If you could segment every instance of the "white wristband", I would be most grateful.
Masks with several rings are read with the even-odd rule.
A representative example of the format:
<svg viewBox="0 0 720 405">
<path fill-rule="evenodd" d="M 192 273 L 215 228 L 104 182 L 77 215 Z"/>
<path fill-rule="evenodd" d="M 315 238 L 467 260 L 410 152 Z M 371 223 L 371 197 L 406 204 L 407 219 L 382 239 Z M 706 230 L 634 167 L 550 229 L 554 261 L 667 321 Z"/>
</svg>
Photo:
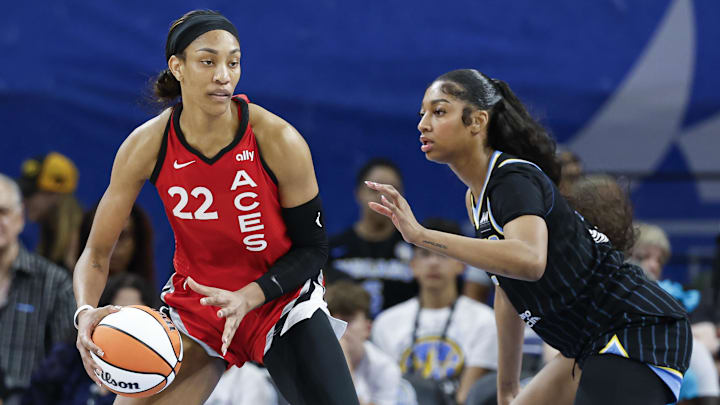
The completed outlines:
<svg viewBox="0 0 720 405">
<path fill-rule="evenodd" d="M 78 329 L 78 322 L 77 320 L 80 313 L 85 310 L 90 309 L 94 309 L 93 305 L 86 304 L 81 306 L 75 311 L 73 318 L 73 323 L 76 329 Z"/>
</svg>

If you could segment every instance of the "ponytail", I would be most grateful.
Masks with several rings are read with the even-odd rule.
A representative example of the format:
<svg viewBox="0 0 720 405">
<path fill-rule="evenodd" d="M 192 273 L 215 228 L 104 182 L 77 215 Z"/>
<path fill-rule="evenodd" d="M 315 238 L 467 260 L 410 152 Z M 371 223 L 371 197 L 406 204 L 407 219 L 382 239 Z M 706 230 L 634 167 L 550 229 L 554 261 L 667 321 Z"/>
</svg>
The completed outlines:
<svg viewBox="0 0 720 405">
<path fill-rule="evenodd" d="M 557 185 L 561 174 L 561 166 L 556 156 L 556 142 L 550 135 L 545 128 L 532 117 L 524 106 L 504 81 L 491 79 L 502 98 L 492 107 L 487 132 L 487 143 L 493 149 L 502 151 L 537 164 Z"/>
<path fill-rule="evenodd" d="M 170 104 L 181 95 L 180 84 L 169 69 L 165 69 L 159 73 L 153 84 L 153 89 L 154 101 L 159 104 L 166 106 Z"/>
<path fill-rule="evenodd" d="M 534 120 L 506 83 L 500 80 L 492 79 L 474 69 L 461 69 L 446 73 L 437 78 L 434 82 L 444 82 L 440 89 L 445 93 L 467 102 L 478 109 L 488 111 L 490 118 L 487 130 L 487 145 L 493 149 L 508 153 L 537 164 L 556 185 L 560 179 L 561 167 L 556 155 L 556 142 L 543 126 Z M 473 109 L 469 106 L 463 110 L 463 121 L 465 125 L 471 125 L 470 114 Z"/>
</svg>

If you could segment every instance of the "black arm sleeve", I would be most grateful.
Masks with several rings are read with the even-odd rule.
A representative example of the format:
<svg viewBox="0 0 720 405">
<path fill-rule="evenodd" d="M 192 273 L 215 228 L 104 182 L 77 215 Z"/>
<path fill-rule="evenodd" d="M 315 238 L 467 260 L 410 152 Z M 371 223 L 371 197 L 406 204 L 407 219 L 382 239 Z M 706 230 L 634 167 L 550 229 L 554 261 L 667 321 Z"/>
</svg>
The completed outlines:
<svg viewBox="0 0 720 405">
<path fill-rule="evenodd" d="M 305 281 L 318 275 L 322 267 L 326 263 L 328 256 L 328 243 L 323 220 L 321 199 L 318 194 L 311 200 L 299 206 L 291 208 L 283 208 L 282 214 L 292 246 L 288 252 L 277 260 L 265 274 L 256 280 L 265 295 L 265 303 L 273 300 L 301 286 Z"/>
</svg>

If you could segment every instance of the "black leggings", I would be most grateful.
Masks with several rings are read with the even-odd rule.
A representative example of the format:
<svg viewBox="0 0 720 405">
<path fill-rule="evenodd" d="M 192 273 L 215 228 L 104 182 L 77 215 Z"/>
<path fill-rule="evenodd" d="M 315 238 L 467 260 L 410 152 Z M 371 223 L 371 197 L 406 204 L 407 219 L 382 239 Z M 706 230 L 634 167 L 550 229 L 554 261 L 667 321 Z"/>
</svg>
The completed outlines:
<svg viewBox="0 0 720 405">
<path fill-rule="evenodd" d="M 639 404 L 648 405 L 663 405 L 675 402 L 674 396 L 667 386 L 647 365 L 631 359 L 627 359 L 619 356 L 606 354 L 589 356 L 584 365 L 574 405 L 635 405 Z"/>
<path fill-rule="evenodd" d="M 282 336 L 276 336 L 271 347 L 264 357 L 264 363 L 271 376 L 284 398 L 292 405 L 359 405 L 358 399 L 343 352 L 324 312 L 318 310 L 312 317 L 293 326 Z"/>
</svg>

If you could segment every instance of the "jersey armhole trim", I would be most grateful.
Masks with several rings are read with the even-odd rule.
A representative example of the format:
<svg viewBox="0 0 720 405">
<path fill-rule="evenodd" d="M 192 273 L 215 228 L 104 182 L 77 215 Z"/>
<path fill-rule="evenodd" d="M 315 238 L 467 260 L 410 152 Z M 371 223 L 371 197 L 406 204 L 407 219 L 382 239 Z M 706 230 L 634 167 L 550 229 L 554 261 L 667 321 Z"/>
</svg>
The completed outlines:
<svg viewBox="0 0 720 405">
<path fill-rule="evenodd" d="M 263 156 L 261 148 L 259 142 L 256 141 L 256 145 L 260 159 L 260 161 L 264 169 L 271 179 L 276 186 L 278 186 L 278 181 L 276 176 L 274 173 L 267 164 Z"/>
<path fill-rule="evenodd" d="M 165 128 L 160 148 L 154 169 L 149 180 L 154 186 L 158 178 L 166 156 L 168 139 L 170 126 L 172 121 L 172 116 L 174 113 L 174 107 L 169 118 Z"/>
</svg>

